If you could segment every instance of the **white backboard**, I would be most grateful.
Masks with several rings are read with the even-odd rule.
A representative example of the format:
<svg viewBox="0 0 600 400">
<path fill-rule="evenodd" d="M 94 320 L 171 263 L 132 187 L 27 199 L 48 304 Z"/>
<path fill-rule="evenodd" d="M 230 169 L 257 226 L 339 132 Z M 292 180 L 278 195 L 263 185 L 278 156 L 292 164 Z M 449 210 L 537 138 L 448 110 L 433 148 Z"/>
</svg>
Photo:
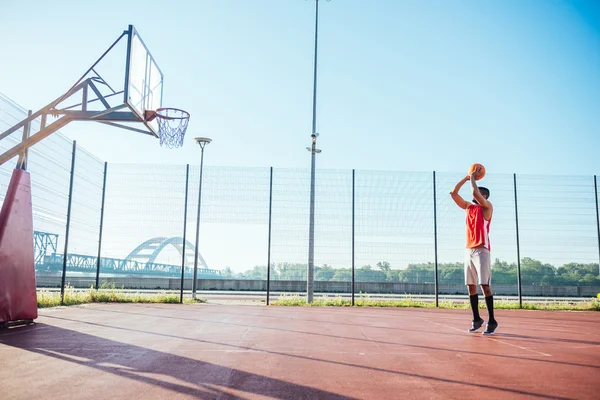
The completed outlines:
<svg viewBox="0 0 600 400">
<path fill-rule="evenodd" d="M 129 107 L 144 123 L 152 134 L 158 137 L 158 125 L 156 119 L 150 122 L 145 121 L 145 110 L 156 110 L 162 106 L 163 75 L 151 54 L 136 30 L 130 24 L 127 51 L 127 64 L 125 82 L 124 101 Z"/>
</svg>

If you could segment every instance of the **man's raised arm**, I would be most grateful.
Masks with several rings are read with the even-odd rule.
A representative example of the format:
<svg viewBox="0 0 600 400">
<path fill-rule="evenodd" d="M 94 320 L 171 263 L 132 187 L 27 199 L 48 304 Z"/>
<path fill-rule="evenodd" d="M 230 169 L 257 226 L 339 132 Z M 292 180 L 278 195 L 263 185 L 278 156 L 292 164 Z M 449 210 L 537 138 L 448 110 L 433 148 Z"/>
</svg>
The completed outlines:
<svg viewBox="0 0 600 400">
<path fill-rule="evenodd" d="M 465 209 L 467 208 L 470 203 L 463 199 L 459 194 L 459 192 L 461 188 L 470 178 L 471 177 L 467 176 L 457 183 L 453 190 L 449 193 L 454 201 L 460 208 Z"/>
</svg>

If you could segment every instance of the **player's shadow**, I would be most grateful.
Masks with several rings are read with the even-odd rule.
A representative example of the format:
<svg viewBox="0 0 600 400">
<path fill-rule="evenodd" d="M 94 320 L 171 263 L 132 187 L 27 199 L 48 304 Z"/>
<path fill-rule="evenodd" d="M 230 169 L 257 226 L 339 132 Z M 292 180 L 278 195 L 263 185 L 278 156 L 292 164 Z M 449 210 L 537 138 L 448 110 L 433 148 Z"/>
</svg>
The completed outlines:
<svg viewBox="0 0 600 400">
<path fill-rule="evenodd" d="M 170 316 L 155 314 L 150 314 L 120 310 L 113 310 L 96 308 L 94 311 L 100 312 L 122 314 L 139 315 L 154 318 L 161 318 L 212 324 L 243 327 L 251 327 L 258 329 L 324 337 L 336 339 L 347 340 L 370 343 L 374 343 L 431 350 L 458 352 L 489 357 L 495 357 L 520 360 L 528 360 L 540 363 L 560 364 L 565 365 L 600 369 L 600 366 L 551 359 L 535 358 L 530 358 L 521 356 L 502 354 L 497 354 L 489 352 L 480 352 L 469 350 L 454 349 L 431 346 L 420 344 L 379 340 L 366 339 L 359 337 L 353 337 L 341 335 L 337 335 L 278 327 L 263 326 L 254 324 L 249 324 L 220 320 L 213 320 L 202 318 L 178 317 L 171 315 Z M 94 325 L 98 324 L 93 323 L 46 315 L 46 318 L 62 319 Z M 478 335 L 468 334 L 485 341 L 487 338 L 482 335 Z M 507 334 L 497 334 L 497 336 L 504 336 Z M 116 329 L 121 329 L 123 328 L 112 327 Z"/>
<path fill-rule="evenodd" d="M 243 397 L 241 393 L 285 399 L 312 399 L 323 398 L 345 400 L 354 398 L 322 390 L 240 370 L 134 345 L 111 340 L 75 331 L 39 323 L 35 325 L 12 328 L 9 335 L 0 335 L 0 343 L 85 367 L 170 390 L 177 393 L 185 394 L 204 399 L 219 399 L 236 398 L 235 393 Z M 48 380 L 53 374 L 60 374 L 60 371 L 49 372 Z M 57 379 L 66 379 L 71 377 L 61 376 Z M 225 388 L 233 389 L 234 392 L 226 391 Z M 14 375 L 13 379 L 22 379 Z"/>
<path fill-rule="evenodd" d="M 318 389 L 236 369 L 112 340 L 50 325 L 39 324 L 18 328 L 19 332 L 14 331 L 9 335 L 0 335 L 0 343 L 107 373 L 203 399 L 217 399 L 237 398 L 234 394 L 224 388 L 247 394 L 284 399 L 354 399 L 354 398 Z M 469 390 L 484 389 L 502 392 L 509 396 L 523 395 L 533 398 L 548 398 L 570 400 L 566 397 L 553 396 L 490 384 L 469 382 L 409 372 L 359 365 L 345 362 L 295 354 L 288 354 L 269 351 L 261 352 L 314 362 L 353 368 L 362 368 L 375 372 L 391 374 L 401 377 L 460 386 Z M 232 347 L 249 350 L 241 346 L 166 335 L 161 335 L 175 340 L 180 339 Z M 123 331 L 146 333 L 145 331 L 125 328 L 116 328 Z M 105 325 L 83 322 L 100 327 L 109 327 Z M 45 377 L 47 383 L 51 375 Z M 68 374 L 68 367 L 63 367 Z"/>
<path fill-rule="evenodd" d="M 263 349 L 256 347 L 249 348 L 242 345 L 197 338 L 192 338 L 164 333 L 154 332 L 126 327 L 122 327 L 53 316 L 44 316 L 48 318 L 84 324 L 99 328 L 107 328 L 137 334 L 157 335 L 165 339 L 188 341 L 206 345 L 211 345 L 229 347 L 236 351 L 250 350 L 270 355 L 292 358 L 297 360 L 331 364 L 333 366 L 340 366 L 348 368 L 357 368 L 366 370 L 371 372 L 393 374 L 399 377 L 407 377 L 420 379 L 437 383 L 441 383 L 464 386 L 470 389 L 490 389 L 505 392 L 508 396 L 517 394 L 535 398 L 569 399 L 569 398 L 557 396 L 548 396 L 541 393 L 531 392 L 483 383 L 468 382 L 421 374 L 352 363 L 336 360 L 322 358 L 294 353 L 289 353 Z M 556 363 L 581 367 L 587 367 L 598 368 L 593 366 L 564 362 L 558 362 Z M 416 347 L 434 350 L 444 350 L 446 349 L 424 346 L 405 345 L 411 347 Z M 544 362 L 548 360 L 538 358 L 530 360 L 538 362 Z M 528 360 L 527 358 L 509 356 L 509 358 Z M 470 354 L 483 354 L 485 353 L 464 352 Z M 0 344 L 3 338 L 0 335 Z M 345 398 L 342 396 L 335 398 Z"/>
</svg>

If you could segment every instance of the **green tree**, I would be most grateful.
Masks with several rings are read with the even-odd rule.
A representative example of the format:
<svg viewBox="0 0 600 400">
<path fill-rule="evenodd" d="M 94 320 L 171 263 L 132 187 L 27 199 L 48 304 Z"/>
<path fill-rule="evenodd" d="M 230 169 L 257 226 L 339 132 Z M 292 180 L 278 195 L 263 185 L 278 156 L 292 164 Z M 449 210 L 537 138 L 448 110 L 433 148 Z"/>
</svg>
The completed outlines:
<svg viewBox="0 0 600 400">
<path fill-rule="evenodd" d="M 352 274 L 351 269 L 338 269 L 334 271 L 336 272 L 335 273 L 331 280 L 332 281 L 338 281 L 336 282 L 345 281 L 351 281 L 352 277 Z"/>
<path fill-rule="evenodd" d="M 267 270 L 266 266 L 256 266 L 251 269 L 252 270 L 246 271 L 243 275 L 244 279 L 259 280 L 266 280 L 267 276 Z"/>
<path fill-rule="evenodd" d="M 222 276 L 226 278 L 232 278 L 234 275 L 232 270 L 231 267 L 227 266 L 222 272 Z"/>
<path fill-rule="evenodd" d="M 558 268 L 556 272 L 554 283 L 560 285 L 595 285 L 600 284 L 600 279 L 598 276 L 598 264 L 591 264 L 569 263 Z"/>
<path fill-rule="evenodd" d="M 401 278 L 401 282 L 416 283 L 430 283 L 434 282 L 435 277 L 434 276 L 435 268 L 433 263 L 424 263 L 422 264 L 409 264 L 406 270 L 402 271 Z"/>
<path fill-rule="evenodd" d="M 315 280 L 322 281 L 331 281 L 332 279 L 335 276 L 336 270 L 332 267 L 325 264 L 321 267 L 315 267 Z"/>
<path fill-rule="evenodd" d="M 381 271 L 386 272 L 390 270 L 391 268 L 391 266 L 389 262 L 385 261 L 381 261 L 376 264 L 379 269 L 381 269 Z"/>
<path fill-rule="evenodd" d="M 302 264 L 283 262 L 275 265 L 274 269 L 276 277 L 273 279 L 286 280 L 307 280 L 307 264 Z"/>
<path fill-rule="evenodd" d="M 528 257 L 524 257 L 521 262 L 521 275 L 523 284 L 544 285 L 550 285 L 554 282 L 555 268 L 549 264 L 543 264 L 539 261 Z"/>
<path fill-rule="evenodd" d="M 439 281 L 440 283 L 459 284 L 464 284 L 464 267 L 460 268 L 453 266 L 448 266 L 450 267 L 438 268 Z"/>
<path fill-rule="evenodd" d="M 355 280 L 362 282 L 386 282 L 386 274 L 382 271 L 373 270 L 370 265 L 365 265 L 355 270 Z"/>
<path fill-rule="evenodd" d="M 501 284 L 517 284 L 517 267 L 516 263 L 509 264 L 505 261 L 500 261 L 497 257 L 492 266 L 492 283 Z"/>
</svg>

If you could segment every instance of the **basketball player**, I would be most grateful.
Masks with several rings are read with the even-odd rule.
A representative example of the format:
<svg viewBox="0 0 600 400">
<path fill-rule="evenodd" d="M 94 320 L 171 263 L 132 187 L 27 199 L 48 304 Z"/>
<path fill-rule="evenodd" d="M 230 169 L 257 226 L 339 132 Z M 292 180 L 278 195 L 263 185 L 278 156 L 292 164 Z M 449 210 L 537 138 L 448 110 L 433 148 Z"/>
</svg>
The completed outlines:
<svg viewBox="0 0 600 400">
<path fill-rule="evenodd" d="M 483 334 L 488 335 L 493 334 L 498 326 L 498 322 L 494 319 L 493 296 L 491 288 L 491 265 L 489 231 L 493 212 L 492 204 L 488 200 L 491 192 L 486 188 L 477 186 L 475 178 L 482 168 L 476 168 L 472 173 L 461 180 L 450 193 L 451 197 L 458 206 L 466 211 L 466 235 L 465 282 L 468 288 L 473 316 L 472 326 L 469 332 L 477 332 L 485 322 L 479 315 L 477 285 L 480 285 L 485 298 L 489 319 Z M 468 181 L 470 181 L 473 198 L 472 203 L 467 202 L 459 194 L 460 188 Z"/>
</svg>

